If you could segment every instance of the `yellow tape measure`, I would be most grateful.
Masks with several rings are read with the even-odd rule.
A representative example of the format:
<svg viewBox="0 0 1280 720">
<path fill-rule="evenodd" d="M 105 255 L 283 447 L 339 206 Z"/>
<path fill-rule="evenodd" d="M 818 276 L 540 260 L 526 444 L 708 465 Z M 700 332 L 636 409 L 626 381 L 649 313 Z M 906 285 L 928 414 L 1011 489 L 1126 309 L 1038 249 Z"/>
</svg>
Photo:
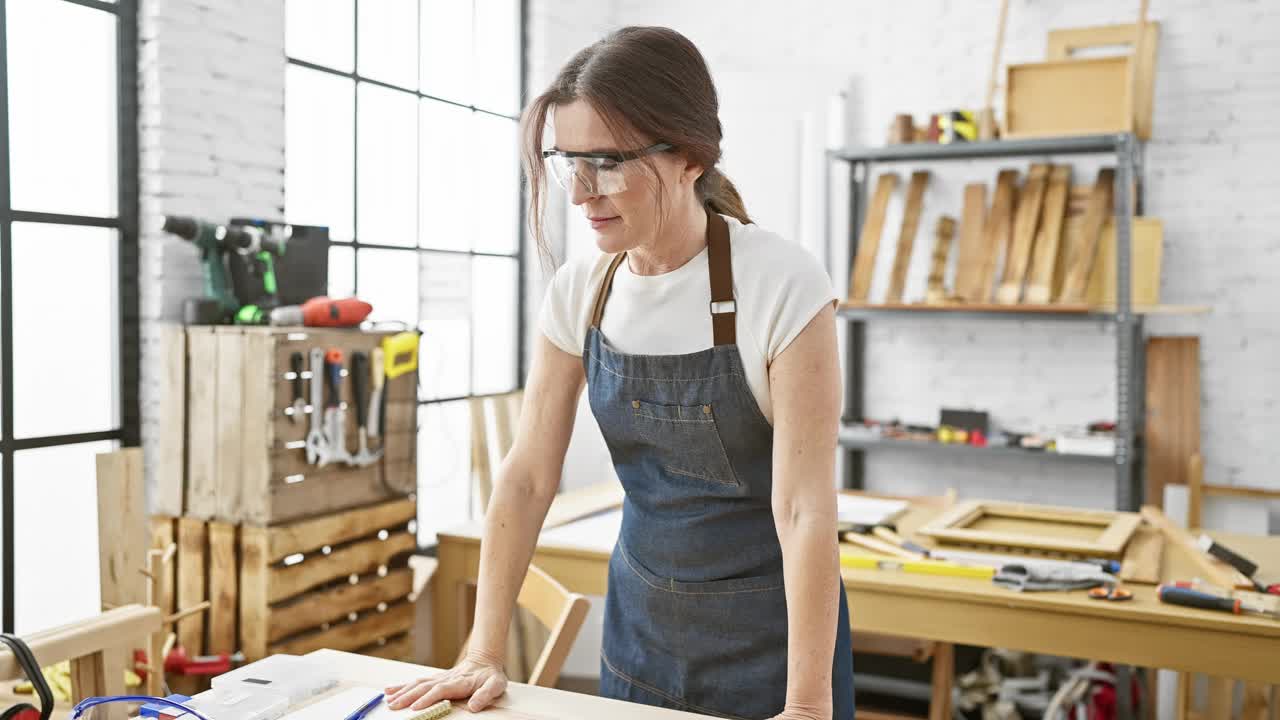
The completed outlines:
<svg viewBox="0 0 1280 720">
<path fill-rule="evenodd" d="M 416 370 L 418 366 L 419 333 L 410 331 L 406 331 L 387 337 L 382 340 L 385 374 L 388 380 L 392 379 Z"/>
<path fill-rule="evenodd" d="M 888 571 L 896 571 L 909 573 L 985 579 L 991 579 L 995 573 L 994 567 L 963 565 L 945 561 L 929 560 L 903 560 L 852 552 L 842 548 L 840 552 L 840 563 L 842 567 L 857 569 L 870 569 Z"/>
</svg>

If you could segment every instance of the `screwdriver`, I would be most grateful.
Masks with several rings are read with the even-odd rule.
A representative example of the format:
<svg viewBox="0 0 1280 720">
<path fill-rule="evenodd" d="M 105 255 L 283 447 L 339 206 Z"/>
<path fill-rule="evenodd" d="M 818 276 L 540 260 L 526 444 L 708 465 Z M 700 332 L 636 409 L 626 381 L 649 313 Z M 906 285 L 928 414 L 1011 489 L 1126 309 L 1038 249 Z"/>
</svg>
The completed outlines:
<svg viewBox="0 0 1280 720">
<path fill-rule="evenodd" d="M 1163 584 L 1158 587 L 1158 596 L 1161 602 L 1188 607 L 1221 611 L 1235 614 L 1250 613 L 1258 614 L 1270 617 L 1278 617 L 1275 613 L 1265 609 L 1244 604 L 1239 598 L 1225 597 L 1174 585 Z"/>
</svg>

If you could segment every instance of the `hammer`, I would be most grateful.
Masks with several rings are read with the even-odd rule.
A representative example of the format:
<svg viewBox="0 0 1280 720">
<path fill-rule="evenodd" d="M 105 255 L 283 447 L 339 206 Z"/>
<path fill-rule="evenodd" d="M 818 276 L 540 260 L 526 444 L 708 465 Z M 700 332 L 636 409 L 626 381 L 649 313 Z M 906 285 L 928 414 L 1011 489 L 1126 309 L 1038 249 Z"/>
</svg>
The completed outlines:
<svg viewBox="0 0 1280 720">
<path fill-rule="evenodd" d="M 367 417 L 370 375 L 369 357 L 366 353 L 357 351 L 352 353 L 351 368 L 353 399 L 355 405 L 357 418 L 359 445 L 358 451 L 351 459 L 351 464 L 359 466 L 368 466 L 378 461 L 383 453 L 382 448 L 372 453 L 368 447 Z"/>
</svg>

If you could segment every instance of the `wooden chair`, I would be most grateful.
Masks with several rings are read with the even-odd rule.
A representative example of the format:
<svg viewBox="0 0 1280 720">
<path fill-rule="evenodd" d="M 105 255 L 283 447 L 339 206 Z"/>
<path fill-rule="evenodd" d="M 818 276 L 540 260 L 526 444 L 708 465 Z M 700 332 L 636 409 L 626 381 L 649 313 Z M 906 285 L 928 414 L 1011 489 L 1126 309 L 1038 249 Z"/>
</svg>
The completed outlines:
<svg viewBox="0 0 1280 720">
<path fill-rule="evenodd" d="M 1239 715 L 1232 715 L 1237 681 L 1229 678 L 1209 677 L 1206 707 L 1202 712 L 1192 709 L 1194 676 L 1190 673 L 1179 672 L 1177 686 L 1176 715 L 1179 720 L 1217 720 L 1236 717 L 1246 720 L 1263 720 L 1280 716 L 1280 686 L 1243 682 L 1243 703 Z M 1202 527 L 1202 512 L 1205 498 L 1212 496 L 1240 497 L 1264 501 L 1280 499 L 1280 491 L 1249 487 L 1206 484 L 1203 479 L 1203 460 L 1199 454 L 1193 454 L 1188 460 L 1187 482 L 1188 498 L 1186 526 L 1195 531 Z"/>
<path fill-rule="evenodd" d="M 555 687 L 567 656 L 584 622 L 590 603 L 583 595 L 572 593 L 540 568 L 530 565 L 517 600 L 518 606 L 537 618 L 549 631 L 548 639 L 528 675 L 527 684 L 545 687 Z M 459 660 L 465 656 L 470 634 L 468 627 L 467 639 L 463 642 Z M 469 612 L 468 616 L 473 617 L 475 612 Z"/>
</svg>

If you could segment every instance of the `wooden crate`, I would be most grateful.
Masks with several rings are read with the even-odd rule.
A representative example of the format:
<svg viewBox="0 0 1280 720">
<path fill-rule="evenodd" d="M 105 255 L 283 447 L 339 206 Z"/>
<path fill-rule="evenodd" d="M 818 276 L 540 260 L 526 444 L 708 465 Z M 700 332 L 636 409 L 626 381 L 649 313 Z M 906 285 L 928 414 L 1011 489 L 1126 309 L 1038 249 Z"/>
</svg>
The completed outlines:
<svg viewBox="0 0 1280 720">
<path fill-rule="evenodd" d="M 294 424 L 286 410 L 292 403 L 291 353 L 300 352 L 306 359 L 304 398 L 309 402 L 309 352 L 313 347 L 342 349 L 345 367 L 354 351 L 371 352 L 389 332 L 364 332 L 356 330 L 214 326 L 192 327 L 187 330 L 188 401 L 187 466 L 185 516 L 236 524 L 269 525 L 324 515 L 341 509 L 364 506 L 407 495 L 416 486 L 416 373 L 412 373 L 387 381 L 386 425 L 382 440 L 384 459 L 366 468 L 335 465 L 320 469 L 305 462 L 305 439 L 310 426 L 309 413 Z M 343 378 L 342 393 L 347 407 L 347 447 L 353 454 L 359 445 L 350 378 Z"/>
<path fill-rule="evenodd" d="M 417 507 L 413 499 L 399 499 L 278 526 L 234 525 L 191 517 L 153 519 L 153 541 L 157 546 L 174 537 L 179 547 L 174 579 L 177 608 L 189 607 L 207 599 L 212 603 L 207 614 L 196 614 L 179 622 L 179 642 L 192 654 L 243 651 L 248 662 L 275 653 L 303 654 L 324 647 L 395 659 L 409 659 L 413 651 L 412 634 L 415 613 L 408 556 L 417 548 L 413 525 Z"/>
<path fill-rule="evenodd" d="M 1009 65 L 1007 69 L 1004 137 L 1008 139 L 1119 132 L 1131 132 L 1133 128 L 1133 100 L 1129 91 L 1130 58 L 1125 56 L 1062 60 Z"/>
</svg>

